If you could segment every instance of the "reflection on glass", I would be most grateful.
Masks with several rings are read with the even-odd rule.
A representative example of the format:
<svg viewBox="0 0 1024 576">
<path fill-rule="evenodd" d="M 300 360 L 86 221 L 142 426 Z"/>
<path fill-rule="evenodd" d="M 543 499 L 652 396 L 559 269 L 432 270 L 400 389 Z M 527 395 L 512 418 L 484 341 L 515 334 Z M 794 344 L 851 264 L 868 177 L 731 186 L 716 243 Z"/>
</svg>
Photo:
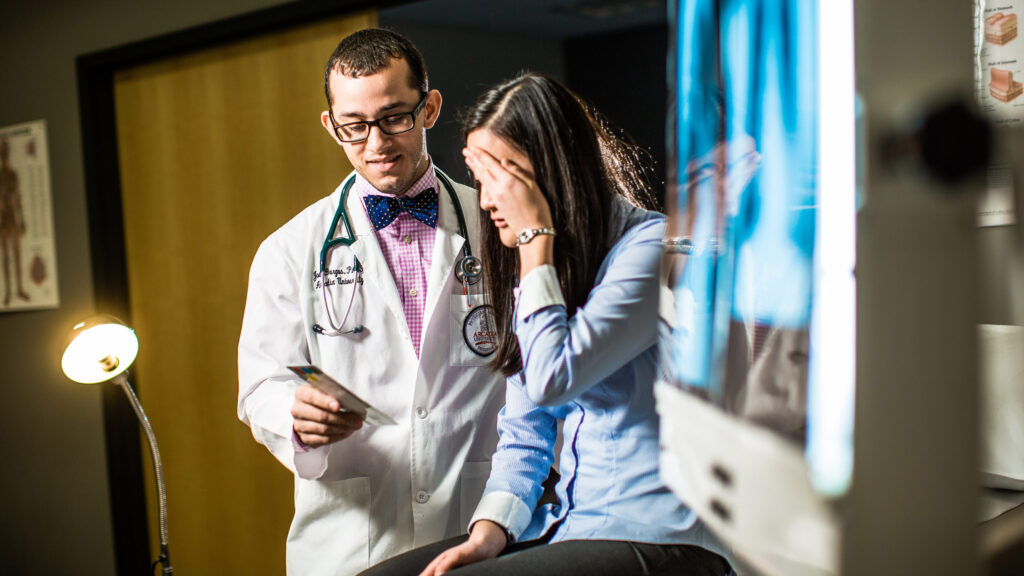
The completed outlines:
<svg viewBox="0 0 1024 576">
<path fill-rule="evenodd" d="M 673 97 L 669 117 L 672 126 L 667 200 L 669 225 L 666 239 L 662 315 L 670 329 L 661 337 L 663 369 L 667 380 L 732 414 L 771 430 L 805 448 L 812 481 L 824 494 L 839 495 L 848 484 L 852 462 L 854 299 L 854 114 L 852 1 L 836 1 L 819 8 L 819 3 L 795 0 L 679 0 L 669 3 L 672 34 Z"/>
<path fill-rule="evenodd" d="M 812 3 L 790 0 L 779 2 L 740 0 L 703 1 L 683 0 L 678 5 L 676 36 L 675 153 L 677 176 L 668 201 L 672 216 L 667 247 L 686 246 L 668 256 L 668 282 L 674 310 L 673 329 L 663 348 L 667 368 L 676 383 L 729 411 L 803 443 L 806 432 L 809 331 L 812 304 L 817 152 L 817 77 L 816 10 Z"/>
</svg>

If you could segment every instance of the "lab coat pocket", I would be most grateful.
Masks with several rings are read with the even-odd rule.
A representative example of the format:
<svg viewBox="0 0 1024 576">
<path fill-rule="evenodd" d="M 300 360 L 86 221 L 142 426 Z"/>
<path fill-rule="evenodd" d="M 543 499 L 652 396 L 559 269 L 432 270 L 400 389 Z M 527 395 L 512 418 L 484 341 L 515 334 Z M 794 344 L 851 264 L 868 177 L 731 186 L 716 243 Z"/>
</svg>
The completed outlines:
<svg viewBox="0 0 1024 576">
<path fill-rule="evenodd" d="M 454 366 L 463 366 L 470 367 L 487 365 L 492 358 L 497 344 L 492 306 L 486 304 L 487 300 L 486 295 L 460 295 L 452 294 L 450 298 L 450 352 L 449 365 Z M 471 299 L 473 306 L 469 307 L 469 299 Z"/>
<path fill-rule="evenodd" d="M 466 529 L 483 494 L 487 480 L 490 474 L 491 466 L 491 461 L 466 462 L 463 467 L 460 483 L 460 515 L 461 525 Z"/>
<path fill-rule="evenodd" d="M 295 516 L 288 535 L 287 560 L 287 574 L 292 575 L 303 575 L 314 576 L 347 573 L 355 574 L 367 568 L 369 563 L 369 520 L 371 496 L 369 477 L 357 477 L 338 481 L 304 480 L 296 478 L 295 495 Z"/>
</svg>

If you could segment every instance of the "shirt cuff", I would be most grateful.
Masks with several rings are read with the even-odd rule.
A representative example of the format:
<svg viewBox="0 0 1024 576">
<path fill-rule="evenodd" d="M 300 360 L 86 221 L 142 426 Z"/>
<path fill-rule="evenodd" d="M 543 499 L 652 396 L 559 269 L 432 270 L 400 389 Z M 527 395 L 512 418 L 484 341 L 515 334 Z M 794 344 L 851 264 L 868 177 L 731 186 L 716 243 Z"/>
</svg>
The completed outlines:
<svg viewBox="0 0 1024 576">
<path fill-rule="evenodd" d="M 554 266 L 548 264 L 539 266 L 531 271 L 523 278 L 518 287 L 516 320 L 521 322 L 537 311 L 546 307 L 560 305 L 565 307 L 565 303 Z"/>
<path fill-rule="evenodd" d="M 292 433 L 292 445 L 294 453 L 293 460 L 297 474 L 302 478 L 307 479 L 317 479 L 321 477 L 326 470 L 327 460 L 326 456 L 329 451 L 330 446 L 318 448 L 311 447 L 303 443 L 293 428 Z"/>
<path fill-rule="evenodd" d="M 468 529 L 472 527 L 474 523 L 480 520 L 489 520 L 498 524 L 504 528 L 513 541 L 517 540 L 528 527 L 532 516 L 530 509 L 521 499 L 509 492 L 496 491 L 485 494 L 479 503 L 469 524 Z"/>
<path fill-rule="evenodd" d="M 301 478 L 308 480 L 313 480 L 320 479 L 326 471 L 328 462 L 328 455 L 333 444 L 317 448 L 311 448 L 306 452 L 295 452 L 293 456 L 293 464 L 297 475 Z"/>
<path fill-rule="evenodd" d="M 311 448 L 303 443 L 293 428 L 292 433 L 292 442 L 293 450 L 297 453 L 304 453 L 310 450 Z"/>
</svg>

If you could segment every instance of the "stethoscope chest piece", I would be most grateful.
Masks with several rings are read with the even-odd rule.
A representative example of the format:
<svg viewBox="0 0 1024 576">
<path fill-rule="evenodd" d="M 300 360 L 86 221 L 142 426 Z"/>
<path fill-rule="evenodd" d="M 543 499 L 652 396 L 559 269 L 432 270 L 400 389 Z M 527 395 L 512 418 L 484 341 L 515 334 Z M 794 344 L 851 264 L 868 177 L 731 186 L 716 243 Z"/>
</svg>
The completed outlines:
<svg viewBox="0 0 1024 576">
<path fill-rule="evenodd" d="M 472 255 L 467 255 L 461 259 L 455 268 L 456 277 L 460 283 L 471 285 L 478 283 L 482 276 L 482 265 L 480 259 Z"/>
</svg>

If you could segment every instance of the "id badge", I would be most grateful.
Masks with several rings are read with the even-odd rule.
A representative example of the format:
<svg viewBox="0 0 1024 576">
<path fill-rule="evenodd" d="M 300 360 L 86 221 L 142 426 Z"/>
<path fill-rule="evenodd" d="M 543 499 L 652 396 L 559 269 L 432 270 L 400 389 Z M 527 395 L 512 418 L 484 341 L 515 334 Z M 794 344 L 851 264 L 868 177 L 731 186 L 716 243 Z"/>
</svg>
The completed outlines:
<svg viewBox="0 0 1024 576">
<path fill-rule="evenodd" d="M 497 348 L 497 335 L 493 307 L 486 303 L 487 299 L 484 295 L 472 295 L 452 294 L 450 298 L 450 366 L 483 366 L 488 364 Z"/>
</svg>

